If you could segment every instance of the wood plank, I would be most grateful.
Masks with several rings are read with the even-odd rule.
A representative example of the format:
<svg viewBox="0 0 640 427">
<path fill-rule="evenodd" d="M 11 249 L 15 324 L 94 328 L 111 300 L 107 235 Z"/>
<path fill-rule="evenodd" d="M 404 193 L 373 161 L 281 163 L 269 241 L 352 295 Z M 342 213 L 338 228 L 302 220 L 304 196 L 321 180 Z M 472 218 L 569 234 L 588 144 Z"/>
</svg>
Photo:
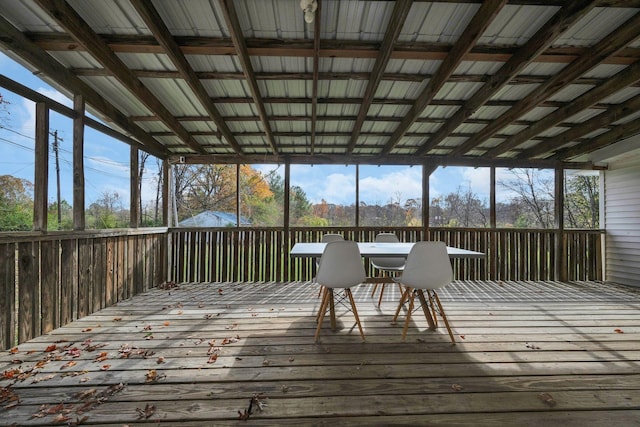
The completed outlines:
<svg viewBox="0 0 640 427">
<path fill-rule="evenodd" d="M 18 338 L 19 342 L 26 341 L 39 335 L 41 330 L 40 323 L 41 319 L 40 314 L 40 307 L 39 288 L 40 284 L 39 269 L 39 259 L 36 255 L 39 245 L 38 243 L 26 242 L 18 244 L 18 295 L 19 299 L 18 306 Z"/>
<path fill-rule="evenodd" d="M 40 244 L 42 271 L 48 272 L 41 278 L 41 315 L 42 313 L 41 324 L 42 332 L 46 333 L 60 326 L 59 316 L 60 306 L 60 282 L 59 271 L 60 241 L 47 241 Z"/>
<path fill-rule="evenodd" d="M 0 344 L 1 348 L 9 348 L 14 346 L 16 341 L 16 335 L 14 325 L 16 325 L 16 303 L 15 299 L 16 293 L 16 246 L 11 242 L 6 244 L 0 244 L 0 281 L 2 284 L 0 288 L 0 318 L 1 322 L 0 333 Z"/>
</svg>

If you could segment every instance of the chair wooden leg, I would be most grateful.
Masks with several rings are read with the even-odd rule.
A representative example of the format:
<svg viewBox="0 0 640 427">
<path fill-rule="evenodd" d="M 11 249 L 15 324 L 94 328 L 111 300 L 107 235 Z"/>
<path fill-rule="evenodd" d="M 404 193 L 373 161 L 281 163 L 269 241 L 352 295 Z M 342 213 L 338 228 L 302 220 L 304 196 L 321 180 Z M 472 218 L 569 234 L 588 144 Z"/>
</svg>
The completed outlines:
<svg viewBox="0 0 640 427">
<path fill-rule="evenodd" d="M 328 289 L 329 298 L 329 302 L 330 320 L 331 328 L 334 332 L 336 329 L 336 321 L 335 308 L 334 293 L 332 288 Z"/>
<path fill-rule="evenodd" d="M 408 292 L 412 289 L 408 287 L 406 287 L 404 292 L 403 292 L 399 303 L 397 309 L 393 318 L 392 323 L 396 322 L 403 304 L 406 300 L 408 296 Z"/>
<path fill-rule="evenodd" d="M 318 322 L 317 327 L 315 335 L 315 342 L 317 342 L 325 315 L 328 303 L 329 297 L 329 291 L 325 290 L 322 301 L 319 313 L 318 312 L 317 324 Z"/>
<path fill-rule="evenodd" d="M 317 314 L 316 317 L 316 322 L 318 323 L 322 309 L 322 308 L 325 304 L 325 294 L 326 296 L 327 289 L 323 286 L 321 289 L 322 296 L 320 309 L 319 309 Z"/>
<path fill-rule="evenodd" d="M 428 291 L 428 295 L 430 307 L 433 314 L 433 329 L 437 329 L 438 323 L 436 312 L 437 313 L 434 302 L 434 298 L 432 297 L 432 293 Z"/>
<path fill-rule="evenodd" d="M 439 308 L 441 315 L 453 344 L 456 344 L 456 342 L 453 334 L 449 324 L 444 310 L 438 296 L 436 292 L 432 290 L 433 295 L 436 302 Z"/>
<path fill-rule="evenodd" d="M 365 341 L 365 338 L 363 330 L 356 307 L 354 299 L 352 293 L 350 289 L 345 289 L 345 291 L 350 301 L 353 313 L 363 341 Z"/>
<path fill-rule="evenodd" d="M 382 301 L 386 283 L 382 283 L 381 285 L 380 294 L 378 301 L 378 307 L 380 307 Z"/>
<path fill-rule="evenodd" d="M 371 298 L 373 298 L 377 289 L 378 285 L 378 283 L 374 283 L 374 284 L 371 294 Z"/>
<path fill-rule="evenodd" d="M 409 323 L 411 318 L 411 316 L 414 306 L 415 292 L 414 294 L 413 289 L 408 297 L 409 297 L 409 306 L 407 314 L 402 333 L 402 341 L 405 341 Z"/>
<path fill-rule="evenodd" d="M 417 291 L 423 312 L 428 323 L 429 327 L 430 330 L 434 330 L 436 327 L 432 316 L 429 310 L 429 306 L 428 305 L 422 289 L 417 290 Z M 434 315 L 435 317 L 435 311 L 434 313 L 433 311 Z"/>
</svg>

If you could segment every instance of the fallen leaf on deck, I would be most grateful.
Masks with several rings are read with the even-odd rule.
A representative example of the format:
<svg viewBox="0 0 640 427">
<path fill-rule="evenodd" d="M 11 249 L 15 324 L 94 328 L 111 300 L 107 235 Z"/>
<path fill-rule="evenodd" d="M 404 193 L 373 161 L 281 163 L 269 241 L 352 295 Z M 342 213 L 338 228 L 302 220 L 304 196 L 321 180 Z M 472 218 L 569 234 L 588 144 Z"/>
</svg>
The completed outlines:
<svg viewBox="0 0 640 427">
<path fill-rule="evenodd" d="M 164 357 L 161 356 L 157 358 L 156 363 L 159 364 L 164 363 L 165 361 Z"/>
<path fill-rule="evenodd" d="M 160 374 L 154 369 L 150 369 L 145 375 L 145 382 L 149 383 L 154 382 L 156 382 L 166 377 L 166 375 L 164 374 Z"/>
<path fill-rule="evenodd" d="M 217 361 L 218 355 L 217 353 L 212 353 L 214 354 L 211 354 L 207 362 L 208 363 L 215 363 Z"/>
<path fill-rule="evenodd" d="M 292 362 L 296 359 L 292 356 L 288 359 L 290 363 L 291 362 Z"/>
<path fill-rule="evenodd" d="M 68 421 L 71 419 L 69 416 L 63 414 L 59 414 L 55 416 L 52 421 L 56 423 L 60 423 Z"/>
<path fill-rule="evenodd" d="M 623 330 L 618 328 L 619 329 L 615 329 L 614 332 L 621 334 L 625 332 Z"/>
<path fill-rule="evenodd" d="M 221 295 L 223 294 L 223 289 L 221 288 L 218 289 L 218 294 Z"/>
<path fill-rule="evenodd" d="M 465 335 L 460 335 L 460 338 L 464 340 L 465 339 Z"/>
<path fill-rule="evenodd" d="M 32 381 L 32 384 L 35 384 L 43 381 L 47 381 L 54 378 L 55 376 L 55 374 L 51 374 L 41 377 L 34 378 Z"/>
<path fill-rule="evenodd" d="M 110 369 L 111 365 L 109 364 L 104 364 L 106 365 L 102 365 L 101 369 L 102 371 L 106 371 L 106 370 Z"/>
<path fill-rule="evenodd" d="M 13 347 L 15 348 L 11 348 L 9 352 L 11 353 L 9 354 L 14 354 L 18 353 L 19 350 L 18 347 Z"/>
<path fill-rule="evenodd" d="M 551 407 L 554 407 L 556 404 L 556 402 L 550 394 L 546 392 L 543 392 L 538 395 L 538 396 L 544 403 Z"/>
<path fill-rule="evenodd" d="M 165 327 L 170 325 L 170 322 L 169 321 L 165 321 L 163 324 Z"/>
<path fill-rule="evenodd" d="M 64 369 L 75 366 L 78 363 L 74 361 L 70 361 L 62 365 L 60 369 Z"/>
<path fill-rule="evenodd" d="M 94 361 L 97 362 L 101 362 L 107 359 L 108 359 L 108 353 L 106 352 L 102 352 L 97 356 L 95 357 Z"/>
<path fill-rule="evenodd" d="M 83 329 L 82 332 L 88 332 L 92 331 L 92 328 L 85 328 L 87 329 Z"/>
<path fill-rule="evenodd" d="M 116 317 L 112 320 L 115 322 L 118 322 L 122 320 L 122 318 L 120 317 Z"/>
<path fill-rule="evenodd" d="M 451 390 L 457 391 L 461 391 L 463 390 L 463 386 L 462 386 L 458 384 L 452 384 L 451 388 L 453 389 Z"/>
<path fill-rule="evenodd" d="M 154 405 L 146 404 L 145 408 L 143 409 L 136 408 L 136 411 L 138 415 L 138 419 L 147 419 L 154 415 L 155 411 L 155 407 Z"/>
<path fill-rule="evenodd" d="M 152 329 L 152 326 L 151 325 L 147 325 L 145 326 L 144 326 L 143 330 L 147 331 Z"/>
<path fill-rule="evenodd" d="M 58 347 L 54 344 L 47 346 L 46 349 L 43 351 L 48 352 L 52 352 L 56 350 L 57 348 Z"/>
</svg>

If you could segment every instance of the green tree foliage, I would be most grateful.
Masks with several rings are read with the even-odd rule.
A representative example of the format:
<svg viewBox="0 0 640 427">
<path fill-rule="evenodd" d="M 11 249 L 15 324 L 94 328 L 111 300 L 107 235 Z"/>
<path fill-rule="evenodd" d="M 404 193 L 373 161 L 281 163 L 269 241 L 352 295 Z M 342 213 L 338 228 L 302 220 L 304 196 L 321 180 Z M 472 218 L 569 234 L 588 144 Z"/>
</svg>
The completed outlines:
<svg viewBox="0 0 640 427">
<path fill-rule="evenodd" d="M 5 231 L 27 231 L 33 229 L 33 184 L 27 180 L 3 174 L 0 178 L 0 230 Z"/>
<path fill-rule="evenodd" d="M 61 221 L 58 225 L 58 209 L 57 202 L 50 203 L 48 207 L 48 217 L 47 221 L 49 230 L 73 230 L 73 209 L 71 205 L 65 200 L 61 200 L 60 207 L 60 215 Z"/>
<path fill-rule="evenodd" d="M 101 194 L 101 197 L 91 204 L 87 210 L 87 227 L 95 229 L 125 228 L 129 226 L 129 212 L 123 208 L 121 197 L 117 192 L 106 191 Z"/>
<path fill-rule="evenodd" d="M 592 175 L 576 175 L 578 176 L 568 177 L 565 181 L 565 226 L 568 228 L 599 228 L 599 177 Z"/>
</svg>

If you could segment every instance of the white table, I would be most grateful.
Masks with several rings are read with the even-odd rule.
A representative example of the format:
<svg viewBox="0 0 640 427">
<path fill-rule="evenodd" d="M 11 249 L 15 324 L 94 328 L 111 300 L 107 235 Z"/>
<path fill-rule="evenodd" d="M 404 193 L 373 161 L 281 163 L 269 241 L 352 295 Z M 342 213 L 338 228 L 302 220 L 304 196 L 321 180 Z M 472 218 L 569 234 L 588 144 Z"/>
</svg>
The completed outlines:
<svg viewBox="0 0 640 427">
<path fill-rule="evenodd" d="M 406 257 L 409 253 L 414 243 L 389 243 L 367 242 L 358 242 L 360 254 L 364 257 Z M 290 257 L 320 257 L 324 250 L 326 243 L 296 243 L 291 250 Z M 484 253 L 446 246 L 450 258 L 486 258 Z"/>
</svg>

